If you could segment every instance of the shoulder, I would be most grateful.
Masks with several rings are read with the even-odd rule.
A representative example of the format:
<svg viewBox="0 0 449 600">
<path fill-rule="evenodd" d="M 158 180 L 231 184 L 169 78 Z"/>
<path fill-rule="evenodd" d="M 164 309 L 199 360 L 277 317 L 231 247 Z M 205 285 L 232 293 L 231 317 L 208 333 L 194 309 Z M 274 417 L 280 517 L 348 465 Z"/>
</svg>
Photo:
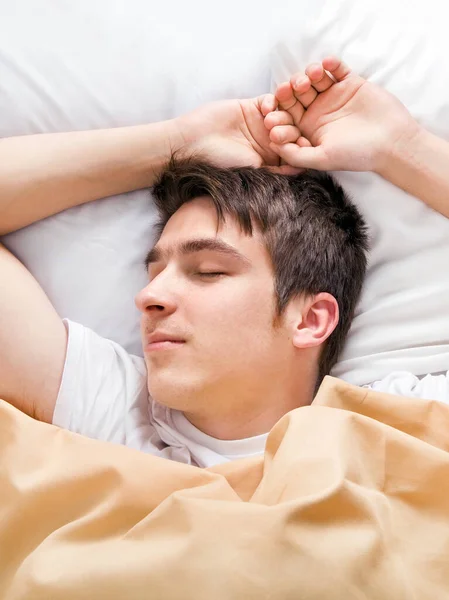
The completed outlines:
<svg viewBox="0 0 449 600">
<path fill-rule="evenodd" d="M 76 432 L 98 439 L 139 447 L 139 440 L 148 438 L 150 424 L 149 411 L 149 399 L 145 364 L 142 358 L 130 354 L 118 343 L 100 336 L 90 329 L 79 324 L 66 320 L 65 324 L 68 331 L 68 345 L 62 380 L 55 408 L 53 423 Z"/>
</svg>

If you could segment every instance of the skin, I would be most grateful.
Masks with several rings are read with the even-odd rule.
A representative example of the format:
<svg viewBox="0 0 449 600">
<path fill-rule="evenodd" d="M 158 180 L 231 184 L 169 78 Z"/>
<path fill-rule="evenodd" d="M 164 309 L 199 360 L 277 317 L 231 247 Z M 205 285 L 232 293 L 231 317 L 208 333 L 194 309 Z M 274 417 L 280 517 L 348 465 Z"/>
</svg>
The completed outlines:
<svg viewBox="0 0 449 600">
<path fill-rule="evenodd" d="M 334 57 L 328 57 L 321 63 L 311 63 L 303 73 L 297 73 L 277 88 L 276 97 L 280 111 L 270 113 L 265 119 L 265 124 L 270 132 L 271 148 L 291 165 L 324 170 L 381 171 L 385 163 L 396 147 L 408 142 L 419 131 L 419 126 L 402 103 L 389 92 L 353 73 L 346 64 Z"/>
<path fill-rule="evenodd" d="M 0 140 L 0 236 L 71 207 L 101 198 L 151 186 L 174 152 L 187 155 L 199 154 L 220 166 L 267 166 L 279 172 L 291 172 L 291 167 L 281 167 L 279 156 L 270 147 L 269 133 L 264 125 L 264 117 L 276 108 L 276 100 L 272 94 L 250 99 L 212 102 L 178 118 L 156 123 L 111 129 L 12 137 Z"/>
<path fill-rule="evenodd" d="M 371 171 L 426 203 L 431 208 L 449 218 L 449 182 L 447 167 L 449 163 L 449 143 L 423 128 L 411 115 L 403 104 L 388 91 L 364 79 L 353 72 L 348 65 L 335 56 L 328 56 L 320 63 L 312 63 L 302 72 L 297 73 L 277 88 L 275 97 L 278 110 L 269 112 L 265 118 L 265 125 L 270 133 L 271 147 L 283 161 L 297 168 L 313 168 L 321 170 Z"/>
<path fill-rule="evenodd" d="M 288 411 L 312 401 L 321 345 L 334 329 L 338 321 L 338 307 L 334 298 L 325 293 L 309 298 L 295 298 L 280 319 L 276 319 L 276 305 L 272 264 L 261 235 L 256 231 L 253 236 L 244 234 L 236 222 L 229 217 L 219 228 L 215 209 L 210 199 L 202 197 L 183 205 L 168 222 L 155 248 L 148 256 L 149 283 L 136 298 L 136 303 L 142 314 L 142 341 L 148 373 L 148 390 L 155 400 L 171 408 L 181 410 L 192 423 L 213 437 L 224 439 L 238 439 L 265 433 Z M 176 343 L 162 342 L 150 343 L 157 332 L 167 339 L 176 338 Z"/>
</svg>

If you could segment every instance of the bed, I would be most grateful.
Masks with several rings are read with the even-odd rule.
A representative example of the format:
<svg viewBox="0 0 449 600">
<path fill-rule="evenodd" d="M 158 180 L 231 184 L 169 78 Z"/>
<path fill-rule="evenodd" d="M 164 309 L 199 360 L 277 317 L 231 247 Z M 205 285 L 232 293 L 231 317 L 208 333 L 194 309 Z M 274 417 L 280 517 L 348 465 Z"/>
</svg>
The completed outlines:
<svg viewBox="0 0 449 600">
<path fill-rule="evenodd" d="M 447 533 L 443 526 L 436 552 L 422 542 L 435 532 L 437 521 L 426 520 L 407 557 L 419 556 L 401 563 L 404 547 L 397 541 L 409 531 L 407 519 L 385 537 L 379 535 L 395 523 L 383 480 L 357 479 L 348 488 L 363 487 L 362 501 L 373 530 L 359 524 L 345 543 L 323 542 L 312 561 L 296 539 L 314 533 L 325 541 L 330 523 L 312 502 L 310 512 L 289 513 L 282 500 L 282 490 L 299 473 L 309 479 L 316 463 L 300 447 L 277 469 L 276 456 L 293 422 L 304 428 L 316 406 L 284 419 L 273 431 L 265 459 L 233 466 L 229 472 L 199 471 L 89 440 L 32 421 L 2 403 L 2 469 L 0 496 L 0 588 L 5 598 L 263 598 L 321 598 L 327 589 L 339 590 L 334 598 L 412 598 L 412 589 L 405 580 L 427 564 L 429 572 L 418 598 L 443 598 Z M 449 71 L 445 67 L 447 39 L 444 3 L 432 0 L 428 3 L 342 0 L 285 0 L 280 7 L 267 2 L 229 0 L 221 6 L 201 0 L 158 3 L 138 0 L 60 2 L 22 0 L 2 3 L 0 25 L 0 136 L 6 136 L 130 125 L 172 118 L 209 100 L 257 95 L 268 91 L 299 68 L 330 53 L 340 55 L 360 73 L 395 93 L 421 123 L 438 135 L 449 138 Z M 332 374 L 344 381 L 327 380 L 323 402 L 341 425 L 340 432 L 380 448 L 391 438 L 395 454 L 378 455 L 404 469 L 431 447 L 437 450 L 416 474 L 437 473 L 443 483 L 439 492 L 422 477 L 417 496 L 401 498 L 400 507 L 435 509 L 440 525 L 448 518 L 440 500 L 447 470 L 446 441 L 432 414 L 446 422 L 448 408 L 409 403 L 411 415 L 390 398 L 391 412 L 400 411 L 394 423 L 385 409 L 358 415 L 355 405 L 365 406 L 365 400 L 348 404 L 340 400 L 361 393 L 350 385 L 364 385 L 399 369 L 418 375 L 445 372 L 449 369 L 449 220 L 371 173 L 336 173 L 370 224 L 371 248 L 368 276 L 345 349 Z M 144 190 L 78 207 L 4 237 L 1 241 L 19 257 L 39 281 L 61 316 L 80 322 L 140 355 L 138 315 L 132 297 L 147 280 L 142 261 L 154 238 L 155 213 L 150 191 Z M 385 576 L 380 555 L 396 560 L 389 591 L 377 592 Z M 320 579 L 320 563 L 329 573 L 347 557 L 347 577 Z M 310 445 L 320 456 L 327 436 L 314 415 L 316 443 Z M 344 460 L 323 469 L 340 469 L 340 484 L 354 468 Z M 281 566 L 293 574 L 284 587 L 272 587 Z M 281 523 L 289 523 L 270 548 L 270 532 Z M 358 539 L 362 556 L 342 553 L 342 547 L 354 547 Z M 144 579 L 151 545 L 153 574 Z M 176 533 L 162 527 L 173 519 L 180 526 Z M 373 404 L 384 406 L 386 396 L 373 394 Z M 213 546 L 226 539 L 224 546 L 212 561 Z M 361 453 L 369 471 L 376 457 Z M 417 422 L 424 417 L 426 433 L 416 433 Z M 201 524 L 202 507 L 215 517 Z M 294 578 L 297 568 L 315 584 Z M 364 545 L 370 530 L 376 537 L 375 545 Z M 229 500 L 221 526 L 219 507 Z M 172 532 L 180 545 L 165 545 Z M 409 429 L 400 421 L 407 417 L 415 424 Z M 171 571 L 168 566 L 176 555 L 180 560 Z M 256 522 L 267 524 L 257 533 Z M 294 595 L 299 585 L 304 596 Z M 352 520 L 347 512 L 341 523 Z"/>
</svg>

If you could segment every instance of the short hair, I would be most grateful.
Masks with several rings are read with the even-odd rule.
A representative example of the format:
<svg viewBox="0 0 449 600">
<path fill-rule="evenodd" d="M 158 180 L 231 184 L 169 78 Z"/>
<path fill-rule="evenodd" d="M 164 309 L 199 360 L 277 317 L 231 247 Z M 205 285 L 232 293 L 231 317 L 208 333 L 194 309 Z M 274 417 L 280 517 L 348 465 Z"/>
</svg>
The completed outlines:
<svg viewBox="0 0 449 600">
<path fill-rule="evenodd" d="M 229 216 L 234 218 L 247 235 L 252 235 L 254 227 L 261 232 L 272 262 L 278 315 L 281 316 L 289 301 L 300 294 L 311 295 L 327 292 L 335 297 L 339 307 L 339 323 L 324 345 L 318 365 L 318 385 L 336 362 L 348 333 L 362 287 L 367 265 L 368 236 L 367 227 L 361 214 L 335 179 L 325 172 L 307 170 L 295 175 L 278 174 L 266 168 L 244 167 L 220 168 L 201 160 L 189 159 L 177 160 L 173 158 L 152 189 L 160 218 L 158 229 L 160 234 L 172 215 L 184 204 L 200 196 L 210 196 L 217 213 L 218 226 Z"/>
</svg>

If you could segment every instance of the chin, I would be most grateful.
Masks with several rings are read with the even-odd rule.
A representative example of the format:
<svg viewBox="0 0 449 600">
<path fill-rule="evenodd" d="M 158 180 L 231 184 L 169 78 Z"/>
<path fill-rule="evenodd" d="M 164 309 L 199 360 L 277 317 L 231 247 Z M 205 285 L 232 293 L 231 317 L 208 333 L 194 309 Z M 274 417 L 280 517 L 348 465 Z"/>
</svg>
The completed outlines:
<svg viewBox="0 0 449 600">
<path fill-rule="evenodd" d="M 162 405 L 172 409 L 181 411 L 188 410 L 191 405 L 191 399 L 195 395 L 191 387 L 185 381 L 181 381 L 175 377 L 160 376 L 153 373 L 152 376 L 148 376 L 147 384 L 149 393 L 153 400 Z"/>
</svg>

